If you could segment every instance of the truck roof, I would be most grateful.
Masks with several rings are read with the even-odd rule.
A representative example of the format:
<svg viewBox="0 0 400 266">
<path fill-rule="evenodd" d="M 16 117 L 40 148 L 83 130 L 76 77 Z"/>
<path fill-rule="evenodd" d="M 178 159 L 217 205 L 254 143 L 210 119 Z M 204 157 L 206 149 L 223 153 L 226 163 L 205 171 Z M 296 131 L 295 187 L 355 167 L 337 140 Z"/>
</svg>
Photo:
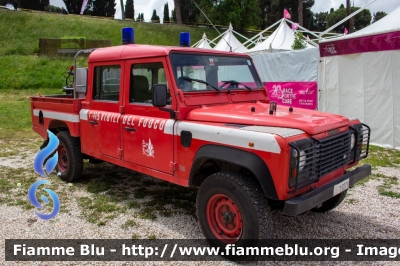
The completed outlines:
<svg viewBox="0 0 400 266">
<path fill-rule="evenodd" d="M 232 55 L 250 57 L 244 54 L 212 50 L 210 49 L 193 48 L 189 47 L 167 46 L 148 45 L 128 44 L 129 45 L 111 46 L 113 47 L 99 48 L 92 52 L 89 57 L 88 62 L 100 62 L 117 60 L 124 59 L 129 59 L 144 58 L 166 56 L 170 54 L 170 52 L 181 52 L 202 53 L 223 55 L 227 55 L 232 56 Z"/>
</svg>

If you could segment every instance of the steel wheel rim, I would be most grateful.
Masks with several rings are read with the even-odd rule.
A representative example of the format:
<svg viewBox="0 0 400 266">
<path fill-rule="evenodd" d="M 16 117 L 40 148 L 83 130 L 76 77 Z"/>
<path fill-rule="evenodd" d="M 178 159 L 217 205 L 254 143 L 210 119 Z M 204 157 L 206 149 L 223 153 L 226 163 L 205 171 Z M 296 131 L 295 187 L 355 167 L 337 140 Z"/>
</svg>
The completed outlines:
<svg viewBox="0 0 400 266">
<path fill-rule="evenodd" d="M 229 244 L 236 243 L 240 238 L 242 234 L 243 229 L 243 225 L 242 216 L 238 207 L 234 201 L 226 195 L 222 194 L 215 194 L 208 200 L 206 210 L 207 221 L 210 228 L 215 237 L 225 243 Z"/>
<path fill-rule="evenodd" d="M 68 167 L 68 161 L 67 152 L 64 146 L 63 145 L 59 145 L 58 150 L 58 162 L 57 167 L 58 165 L 58 170 L 61 172 L 66 172 L 66 171 Z"/>
</svg>

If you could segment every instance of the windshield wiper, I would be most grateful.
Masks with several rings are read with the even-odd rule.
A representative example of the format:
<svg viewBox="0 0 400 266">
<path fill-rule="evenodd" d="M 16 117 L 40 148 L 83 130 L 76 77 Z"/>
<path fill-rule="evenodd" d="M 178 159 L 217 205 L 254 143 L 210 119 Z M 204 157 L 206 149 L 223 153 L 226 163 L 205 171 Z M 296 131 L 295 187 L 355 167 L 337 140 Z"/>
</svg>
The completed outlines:
<svg viewBox="0 0 400 266">
<path fill-rule="evenodd" d="M 182 77 L 182 79 L 183 79 L 190 82 L 193 81 L 207 85 L 211 87 L 220 93 L 220 90 L 214 86 L 207 82 L 203 80 L 196 79 L 188 77 Z"/>
<path fill-rule="evenodd" d="M 233 80 L 230 80 L 226 81 L 220 81 L 224 83 L 221 87 L 228 83 L 233 84 L 241 85 L 250 91 L 252 91 L 252 89 L 246 85 L 240 82 Z M 230 92 L 229 88 L 228 87 L 228 92 Z"/>
</svg>

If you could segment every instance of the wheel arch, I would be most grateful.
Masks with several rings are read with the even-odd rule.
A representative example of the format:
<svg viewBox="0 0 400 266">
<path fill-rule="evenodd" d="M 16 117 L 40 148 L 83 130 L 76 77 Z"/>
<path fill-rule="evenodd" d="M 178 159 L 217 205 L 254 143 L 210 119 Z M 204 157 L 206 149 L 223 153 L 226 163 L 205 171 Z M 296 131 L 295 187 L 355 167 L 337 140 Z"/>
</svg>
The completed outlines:
<svg viewBox="0 0 400 266">
<path fill-rule="evenodd" d="M 270 199 L 278 200 L 278 197 L 272 177 L 268 167 L 262 159 L 258 155 L 242 150 L 230 147 L 214 145 L 205 145 L 198 150 L 195 157 L 191 168 L 189 184 L 191 186 L 200 186 L 203 181 L 205 180 L 208 175 L 214 173 L 214 172 L 207 173 L 207 175 L 202 175 L 198 172 L 204 170 L 203 166 L 208 162 L 218 161 L 236 165 L 249 171 L 256 179 L 263 191 L 265 196 Z"/>
</svg>

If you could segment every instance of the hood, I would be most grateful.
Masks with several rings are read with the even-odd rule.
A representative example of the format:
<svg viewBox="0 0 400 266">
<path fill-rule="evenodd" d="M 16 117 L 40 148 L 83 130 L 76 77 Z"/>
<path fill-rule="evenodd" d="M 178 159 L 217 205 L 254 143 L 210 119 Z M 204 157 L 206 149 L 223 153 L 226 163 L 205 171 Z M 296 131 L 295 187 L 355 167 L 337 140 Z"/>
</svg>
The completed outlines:
<svg viewBox="0 0 400 266">
<path fill-rule="evenodd" d="M 269 104 L 257 102 L 258 103 L 241 103 L 212 106 L 204 106 L 190 111 L 187 115 L 186 119 L 190 121 L 196 121 L 211 122 L 233 124 L 246 125 L 265 126 L 300 129 L 311 135 L 313 135 L 337 128 L 349 125 L 349 119 L 343 116 L 316 111 L 299 108 L 294 107 L 292 112 L 289 112 L 289 106 L 278 106 L 276 112 L 272 115 L 269 114 Z M 254 112 L 252 112 L 252 107 L 254 107 Z"/>
</svg>

